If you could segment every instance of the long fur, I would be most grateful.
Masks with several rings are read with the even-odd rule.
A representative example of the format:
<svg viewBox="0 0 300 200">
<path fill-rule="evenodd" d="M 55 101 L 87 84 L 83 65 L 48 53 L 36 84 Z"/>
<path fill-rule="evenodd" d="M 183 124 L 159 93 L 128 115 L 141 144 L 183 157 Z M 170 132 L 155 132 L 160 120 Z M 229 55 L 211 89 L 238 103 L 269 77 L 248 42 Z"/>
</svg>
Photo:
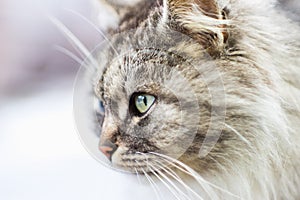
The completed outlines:
<svg viewBox="0 0 300 200">
<path fill-rule="evenodd" d="M 114 115 L 109 114 L 104 121 L 102 140 L 115 134 L 120 146 L 112 160 L 130 171 L 134 169 L 147 174 L 149 170 L 126 161 L 133 159 L 159 159 L 157 155 L 131 153 L 133 148 L 141 152 L 154 152 L 168 144 L 168 149 L 164 153 L 168 155 L 180 153 L 177 138 L 182 139 L 187 132 L 183 132 L 176 138 L 171 127 L 178 129 L 180 111 L 172 101 L 171 94 L 167 90 L 159 89 L 158 83 L 166 85 L 174 91 L 178 92 L 176 97 L 186 102 L 187 97 L 193 100 L 193 95 L 186 92 L 186 80 L 197 99 L 198 110 L 201 115 L 200 121 L 192 110 L 183 113 L 184 118 L 192 124 L 183 124 L 188 128 L 192 127 L 193 120 L 197 121 L 198 131 L 190 147 L 177 159 L 182 163 L 181 170 L 188 170 L 190 175 L 196 179 L 201 179 L 204 186 L 183 175 L 182 179 L 197 191 L 201 198 L 226 199 L 300 199 L 300 146 L 300 104 L 300 26 L 295 22 L 291 21 L 275 0 L 219 0 L 214 3 L 209 14 L 201 5 L 200 0 L 165 0 L 155 4 L 139 2 L 134 9 L 143 7 L 151 10 L 146 17 L 138 19 L 133 15 L 122 14 L 120 21 L 120 28 L 123 32 L 121 43 L 118 34 L 111 39 L 115 47 L 114 51 L 108 48 L 102 56 L 99 70 L 102 77 L 96 84 L 98 96 L 104 101 L 109 99 L 118 101 L 113 108 L 106 108 L 108 113 L 117 113 L 114 120 Z M 167 96 L 165 101 L 152 110 L 149 124 L 143 129 L 134 129 L 134 123 L 126 116 L 129 97 L 136 89 L 142 88 L 150 93 Z M 222 101 L 214 100 L 207 87 L 214 91 L 223 91 L 226 98 L 226 113 L 223 124 L 218 125 L 222 129 L 220 135 L 213 133 L 212 137 L 221 137 L 204 159 L 197 156 L 201 145 L 210 145 L 203 138 L 211 125 L 212 113 L 210 107 L 223 107 Z M 154 41 L 159 46 L 184 57 L 187 61 L 180 60 L 180 56 L 165 54 L 163 50 L 150 54 L 146 47 L 153 46 Z M 162 170 L 150 163 L 151 173 L 158 177 L 167 179 Z M 139 141 L 132 136 L 125 136 L 130 132 L 135 135 L 139 131 L 146 135 L 152 133 L 152 137 Z M 177 43 L 168 30 L 180 32 L 188 36 Z M 117 133 L 108 131 L 120 127 L 126 131 Z M 156 135 L 157 123 L 163 127 L 162 131 Z M 217 83 L 219 74 L 222 80 L 222 89 Z M 219 190 L 204 182 L 204 180 L 224 190 Z M 203 74 L 204 79 L 196 78 L 198 73 Z M 176 72 L 184 75 L 182 81 Z M 162 117 L 160 112 L 165 113 L 168 119 Z M 196 101 L 191 100 L 188 105 L 194 105 Z M 179 189 L 173 185 L 174 192 Z M 170 67 L 165 70 L 161 65 Z M 151 83 L 151 87 L 142 87 Z M 127 12 L 133 12 L 129 7 Z M 195 196 L 191 199 L 200 199 Z M 135 123 L 141 120 L 135 119 Z M 175 160 L 169 159 L 171 163 Z"/>
</svg>

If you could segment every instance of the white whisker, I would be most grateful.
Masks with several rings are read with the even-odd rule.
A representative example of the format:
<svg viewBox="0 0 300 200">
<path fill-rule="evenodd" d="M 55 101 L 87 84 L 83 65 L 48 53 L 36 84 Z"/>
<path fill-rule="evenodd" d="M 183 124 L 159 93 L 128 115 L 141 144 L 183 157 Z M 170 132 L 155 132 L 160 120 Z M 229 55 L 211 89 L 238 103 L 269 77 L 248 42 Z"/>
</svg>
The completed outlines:
<svg viewBox="0 0 300 200">
<path fill-rule="evenodd" d="M 198 198 L 202 200 L 204 199 L 191 188 L 185 183 L 184 182 L 172 169 L 166 166 L 165 166 L 161 169 L 163 170 L 172 177 L 176 180 L 182 185 L 189 191 Z M 159 163 L 158 161 L 157 163 Z"/>
<path fill-rule="evenodd" d="M 148 158 L 146 154 L 141 152 L 137 152 L 137 154 L 141 154 L 141 155 L 145 156 L 147 164 L 147 166 L 151 173 L 157 177 L 166 187 L 173 195 L 177 200 L 181 200 L 177 194 L 175 193 L 173 188 L 168 185 L 169 184 L 165 182 L 155 171 L 155 169 L 151 169 L 153 168 L 149 165 L 149 161 Z"/>
<path fill-rule="evenodd" d="M 152 169 L 149 165 L 148 168 L 152 173 L 153 174 L 162 182 L 173 195 L 177 200 L 181 200 L 178 195 L 174 192 L 174 189 L 169 186 L 168 183 L 167 183 Z"/>
<path fill-rule="evenodd" d="M 141 181 L 139 174 L 136 168 L 134 168 L 134 169 L 136 173 L 136 174 L 139 184 L 142 184 Z"/>
<path fill-rule="evenodd" d="M 211 194 L 215 194 L 215 191 L 214 191 L 209 187 L 207 185 L 203 185 L 206 184 L 202 182 L 202 177 L 196 173 L 197 174 L 194 174 L 188 171 L 180 166 L 179 166 L 172 162 L 166 159 L 163 160 L 170 163 L 169 164 L 175 167 L 181 171 L 194 178 L 201 186 L 208 195 L 212 200 Z"/>
<path fill-rule="evenodd" d="M 55 44 L 54 49 L 64 54 L 69 57 L 75 61 L 79 64 L 82 65 L 84 61 L 77 56 L 69 50 L 61 46 L 56 45 Z"/>
<path fill-rule="evenodd" d="M 98 65 L 96 60 L 94 59 L 89 51 L 75 35 L 62 23 L 57 19 L 53 17 L 50 16 L 49 18 L 52 22 L 52 23 L 58 27 L 58 29 L 62 31 L 62 33 L 64 33 L 67 38 L 71 40 L 71 44 L 75 44 L 75 46 L 78 47 L 74 49 L 79 49 L 82 54 L 83 52 L 83 56 L 87 58 L 92 65 L 93 65 L 96 69 Z"/>
<path fill-rule="evenodd" d="M 178 192 L 184 197 L 189 200 L 191 200 L 190 197 L 189 197 L 176 186 L 173 181 L 169 178 L 157 168 L 153 165 L 150 163 L 149 164 L 151 167 L 153 169 L 161 175 L 159 176 L 161 176 L 167 181 L 168 181 L 169 184 Z"/>
<path fill-rule="evenodd" d="M 158 199 L 160 200 L 161 199 L 159 194 L 158 189 L 156 186 L 155 182 L 154 181 L 147 173 L 146 171 L 141 168 L 141 169 L 143 172 L 146 178 L 147 179 L 151 186 L 154 191 L 157 198 Z"/>
<path fill-rule="evenodd" d="M 79 17 L 95 29 L 104 39 L 112 49 L 115 53 L 118 58 L 120 56 L 117 50 L 116 49 L 107 37 L 106 34 L 93 23 L 91 21 L 81 14 L 75 11 L 70 9 L 65 9 L 72 13 L 78 16 Z"/>
<path fill-rule="evenodd" d="M 244 142 L 250 147 L 252 148 L 252 147 L 251 143 L 234 128 L 226 123 L 224 123 L 225 126 L 231 130 Z"/>
<path fill-rule="evenodd" d="M 161 154 L 154 152 L 148 152 L 151 154 L 159 156 L 175 163 L 186 169 L 189 173 L 189 175 L 191 175 L 202 187 L 212 199 L 217 199 L 217 196 L 213 195 L 215 196 L 212 197 L 209 195 L 214 194 L 216 193 L 209 187 L 207 186 L 210 186 L 231 196 L 236 198 L 240 199 L 240 197 L 218 186 L 206 180 L 202 177 L 196 172 L 191 168 L 183 163 L 171 157 Z"/>
<path fill-rule="evenodd" d="M 176 178 L 181 179 L 176 173 L 176 172 L 166 165 L 165 165 L 161 168 L 164 168 L 169 169 L 174 176 L 176 176 Z M 156 165 L 161 165 L 161 162 L 153 160 L 153 161 L 157 163 Z M 154 164 L 155 164 L 155 163 L 154 162 Z"/>
</svg>

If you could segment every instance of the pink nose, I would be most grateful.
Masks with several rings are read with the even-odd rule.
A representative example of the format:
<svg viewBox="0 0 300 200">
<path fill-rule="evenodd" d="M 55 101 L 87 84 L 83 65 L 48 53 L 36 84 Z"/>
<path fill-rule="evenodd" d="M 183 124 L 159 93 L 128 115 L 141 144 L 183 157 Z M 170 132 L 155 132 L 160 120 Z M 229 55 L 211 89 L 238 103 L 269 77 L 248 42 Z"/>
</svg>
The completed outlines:
<svg viewBox="0 0 300 200">
<path fill-rule="evenodd" d="M 110 147 L 104 146 L 100 146 L 99 148 L 102 153 L 109 159 L 110 159 L 112 154 L 111 153 L 113 149 Z"/>
<path fill-rule="evenodd" d="M 106 145 L 101 145 L 99 146 L 99 150 L 111 161 L 112 156 L 115 151 L 117 150 L 117 146 L 113 144 L 108 146 Z"/>
</svg>

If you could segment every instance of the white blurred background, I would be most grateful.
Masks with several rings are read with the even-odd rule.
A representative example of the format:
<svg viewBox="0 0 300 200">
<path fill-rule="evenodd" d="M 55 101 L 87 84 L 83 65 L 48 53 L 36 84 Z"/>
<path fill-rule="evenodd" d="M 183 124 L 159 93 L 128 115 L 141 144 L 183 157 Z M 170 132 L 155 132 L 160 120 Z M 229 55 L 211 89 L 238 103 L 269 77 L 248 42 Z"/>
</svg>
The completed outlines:
<svg viewBox="0 0 300 200">
<path fill-rule="evenodd" d="M 132 199 L 155 199 L 155 195 L 152 189 L 148 184 L 138 182 L 135 177 L 116 172 L 101 165 L 88 154 L 82 146 L 76 132 L 72 112 L 72 94 L 74 78 L 80 65 L 62 53 L 56 50 L 55 46 L 61 46 L 76 53 L 61 32 L 49 21 L 48 16 L 54 16 L 61 21 L 91 50 L 103 39 L 94 28 L 69 10 L 76 11 L 104 30 L 109 26 L 114 24 L 115 20 L 107 8 L 87 0 L 0 0 L 0 159 L 0 199 L 7 200 L 70 199 L 74 200 L 105 199 L 121 200 Z M 299 19 L 299 0 L 284 0 L 286 9 L 291 10 L 291 17 Z"/>
<path fill-rule="evenodd" d="M 0 200 L 9 200 L 70 199 L 74 200 L 105 199 L 141 199 L 146 196 L 153 200 L 153 190 L 146 184 L 140 184 L 134 176 L 119 173 L 105 167 L 93 159 L 82 146 L 76 132 L 72 109 L 73 103 L 72 95 L 74 78 L 79 67 L 78 63 L 62 53 L 56 50 L 55 46 L 62 46 L 76 53 L 61 32 L 49 21 L 48 16 L 53 16 L 62 21 L 91 51 L 102 40 L 101 36 L 93 27 L 69 10 L 77 12 L 89 19 L 92 23 L 97 24 L 104 29 L 115 21 L 105 7 L 86 0 L 45 0 L 41 1 L 33 0 L 0 0 L 0 159 Z"/>
<path fill-rule="evenodd" d="M 9 94 L 23 90 L 27 90 L 31 87 L 35 88 L 37 83 L 39 85 L 48 80 L 53 78 L 57 79 L 76 72 L 76 63 L 72 60 L 64 55 L 60 52 L 55 50 L 55 45 L 63 46 L 71 50 L 72 48 L 67 42 L 64 36 L 59 32 L 57 28 L 53 26 L 48 18 L 50 16 L 54 16 L 60 20 L 69 27 L 80 40 L 90 49 L 102 39 L 93 28 L 69 10 L 75 11 L 87 17 L 95 23 L 96 16 L 100 10 L 88 1 L 84 0 L 45 0 L 41 1 L 31 0 L 25 0 L 21 1 L 13 0 L 1 0 L 0 5 L 0 67 L 1 71 L 0 76 L 0 92 Z"/>
</svg>

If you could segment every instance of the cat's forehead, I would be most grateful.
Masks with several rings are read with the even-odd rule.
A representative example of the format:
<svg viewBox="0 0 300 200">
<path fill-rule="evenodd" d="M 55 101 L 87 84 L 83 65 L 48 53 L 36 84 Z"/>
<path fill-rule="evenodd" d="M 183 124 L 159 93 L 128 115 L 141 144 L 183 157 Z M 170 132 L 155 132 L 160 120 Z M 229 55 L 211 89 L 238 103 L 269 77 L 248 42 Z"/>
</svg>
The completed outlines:
<svg viewBox="0 0 300 200">
<path fill-rule="evenodd" d="M 150 61 L 144 61 L 140 59 L 133 60 L 131 56 L 125 56 L 117 59 L 109 65 L 103 74 L 103 80 L 102 85 L 104 92 L 111 96 L 121 96 L 119 95 L 128 96 L 135 92 L 142 92 L 152 93 L 157 87 L 159 80 L 158 74 L 161 74 L 163 70 L 156 64 Z"/>
<path fill-rule="evenodd" d="M 182 64 L 183 60 L 181 58 L 179 62 L 178 57 L 171 56 L 160 50 L 144 49 L 142 50 L 136 50 L 128 52 L 125 54 L 114 57 L 110 63 L 106 67 L 103 73 L 102 78 L 102 86 L 105 92 L 111 93 L 123 93 L 128 95 L 132 93 L 141 91 L 150 93 L 156 89 L 157 89 L 158 85 L 163 82 L 167 75 L 170 74 L 171 69 L 175 67 L 175 65 Z"/>
</svg>

